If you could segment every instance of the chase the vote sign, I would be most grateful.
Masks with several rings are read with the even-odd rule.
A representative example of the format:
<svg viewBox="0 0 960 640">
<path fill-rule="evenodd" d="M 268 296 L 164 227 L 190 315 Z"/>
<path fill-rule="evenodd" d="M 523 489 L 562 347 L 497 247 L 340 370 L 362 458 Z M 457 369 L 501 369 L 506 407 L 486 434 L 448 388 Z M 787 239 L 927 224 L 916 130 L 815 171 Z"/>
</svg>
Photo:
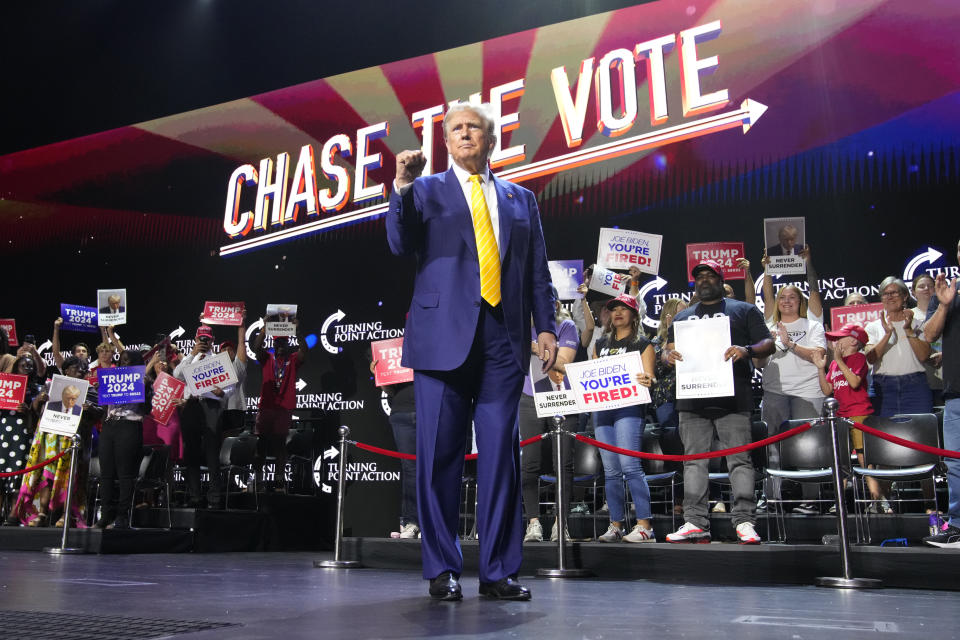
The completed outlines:
<svg viewBox="0 0 960 640">
<path fill-rule="evenodd" d="M 0 373 L 0 410 L 16 410 L 24 400 L 28 380 L 27 376 L 16 374 L 4 373 Z"/>
<path fill-rule="evenodd" d="M 102 405 L 137 403 L 145 402 L 145 388 L 144 384 L 145 366 L 136 366 L 109 368 L 97 367 L 98 401 Z"/>
<path fill-rule="evenodd" d="M 201 360 L 195 360 L 185 367 L 185 378 L 187 386 L 193 396 L 200 396 L 217 388 L 222 389 L 238 383 L 237 375 L 228 353 L 223 352 L 215 356 L 208 356 Z"/>
<path fill-rule="evenodd" d="M 650 402 L 649 390 L 636 382 L 637 374 L 644 373 L 639 352 L 630 353 L 608 356 L 584 362 L 572 363 L 565 366 L 567 377 L 577 404 L 577 412 L 606 410 L 646 403 Z"/>
<path fill-rule="evenodd" d="M 96 307 L 91 307 L 61 303 L 60 308 L 60 315 L 63 319 L 62 327 L 64 330 L 93 333 L 99 333 L 98 323 L 98 311 Z"/>
<path fill-rule="evenodd" d="M 601 228 L 598 248 L 597 265 L 612 269 L 628 269 L 636 266 L 642 272 L 652 274 L 658 273 L 661 252 L 662 236 L 623 229 Z"/>
</svg>

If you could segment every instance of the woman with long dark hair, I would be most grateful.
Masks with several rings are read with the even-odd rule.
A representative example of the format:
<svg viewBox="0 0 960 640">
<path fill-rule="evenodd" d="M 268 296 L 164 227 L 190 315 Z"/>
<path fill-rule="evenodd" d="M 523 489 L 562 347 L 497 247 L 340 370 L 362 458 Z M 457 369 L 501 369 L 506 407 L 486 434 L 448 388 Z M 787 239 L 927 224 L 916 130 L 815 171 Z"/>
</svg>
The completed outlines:
<svg viewBox="0 0 960 640">
<path fill-rule="evenodd" d="M 600 542 L 656 542 L 651 520 L 650 491 L 639 459 L 600 449 L 605 475 L 605 492 L 611 520 L 607 532 L 599 537 Z M 654 381 L 655 349 L 640 327 L 640 314 L 636 299 L 627 293 L 608 301 L 606 306 L 611 312 L 604 334 L 596 343 L 593 358 L 599 358 L 633 352 L 640 352 L 644 371 L 636 382 L 649 388 Z M 617 409 L 595 412 L 596 438 L 603 443 L 636 451 L 641 449 L 646 405 L 634 405 Z M 635 509 L 636 523 L 630 533 L 624 535 L 625 511 L 624 479 L 629 486 Z"/>
</svg>

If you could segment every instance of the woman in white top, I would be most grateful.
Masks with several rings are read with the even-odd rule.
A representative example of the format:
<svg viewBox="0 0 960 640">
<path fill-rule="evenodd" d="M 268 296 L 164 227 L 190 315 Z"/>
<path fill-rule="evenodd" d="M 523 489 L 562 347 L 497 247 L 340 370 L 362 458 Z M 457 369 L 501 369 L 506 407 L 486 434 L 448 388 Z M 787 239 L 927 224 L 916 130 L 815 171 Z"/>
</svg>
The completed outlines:
<svg viewBox="0 0 960 640">
<path fill-rule="evenodd" d="M 761 418 L 767 423 L 769 435 L 774 435 L 785 420 L 819 417 L 825 398 L 819 384 L 819 371 L 813 359 L 826 353 L 826 343 L 823 325 L 807 317 L 807 301 L 798 287 L 790 284 L 780 289 L 773 303 L 767 306 L 773 310 L 766 322 L 775 341 L 774 355 L 756 362 L 763 371 L 763 397 L 761 407 Z M 804 502 L 793 510 L 799 513 L 816 513 L 809 500 L 817 497 L 817 486 L 804 484 Z M 780 498 L 780 481 L 772 478 L 767 480 L 764 490 L 767 497 Z M 775 444 L 768 448 L 768 467 L 779 468 L 779 449 Z M 765 300 L 773 300 L 772 281 L 769 274 L 765 274 L 763 287 Z"/>
<path fill-rule="evenodd" d="M 873 386 L 877 415 L 890 416 L 899 414 L 928 413 L 932 411 L 932 396 L 923 365 L 930 355 L 930 346 L 918 332 L 924 319 L 904 306 L 910 293 L 902 280 L 890 275 L 880 283 L 881 300 L 884 306 L 879 318 L 865 326 L 870 341 L 866 348 L 867 361 L 873 366 Z"/>
</svg>

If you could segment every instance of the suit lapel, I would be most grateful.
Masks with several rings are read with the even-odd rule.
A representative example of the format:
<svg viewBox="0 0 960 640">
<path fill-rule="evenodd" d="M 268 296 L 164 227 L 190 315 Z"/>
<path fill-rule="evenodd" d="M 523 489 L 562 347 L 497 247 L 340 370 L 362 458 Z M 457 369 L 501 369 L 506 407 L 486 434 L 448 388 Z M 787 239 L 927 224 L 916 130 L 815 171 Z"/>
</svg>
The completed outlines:
<svg viewBox="0 0 960 640">
<path fill-rule="evenodd" d="M 443 201 L 451 204 L 451 214 L 457 222 L 464 242 L 475 257 L 477 256 L 476 239 L 469 204 L 466 200 L 461 186 L 453 169 L 448 169 L 443 176 L 445 193 Z"/>
<path fill-rule="evenodd" d="M 506 190 L 503 185 L 503 182 L 493 177 L 491 172 L 491 179 L 495 188 L 497 200 L 499 224 L 500 229 L 499 238 L 499 250 L 502 263 L 507 253 L 506 249 L 509 247 L 510 237 L 513 226 L 515 211 L 515 199 Z"/>
</svg>

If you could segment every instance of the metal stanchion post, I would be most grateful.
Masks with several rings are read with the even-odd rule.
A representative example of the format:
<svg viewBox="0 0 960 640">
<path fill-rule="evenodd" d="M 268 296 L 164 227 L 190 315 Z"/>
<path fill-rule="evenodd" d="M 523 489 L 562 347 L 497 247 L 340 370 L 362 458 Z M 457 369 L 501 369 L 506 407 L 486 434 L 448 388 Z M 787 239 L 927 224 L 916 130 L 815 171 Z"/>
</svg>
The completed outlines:
<svg viewBox="0 0 960 640">
<path fill-rule="evenodd" d="M 340 446 L 338 470 L 339 474 L 338 480 L 337 499 L 336 531 L 334 553 L 334 559 L 314 561 L 314 567 L 321 568 L 358 568 L 362 565 L 357 560 L 341 560 L 343 531 L 344 498 L 347 466 L 347 437 L 350 431 L 348 427 L 344 425 L 339 427 L 340 441 Z"/>
<path fill-rule="evenodd" d="M 557 547 L 558 559 L 558 568 L 542 568 L 537 571 L 538 576 L 554 578 L 571 578 L 588 577 L 593 575 L 588 569 L 566 568 L 565 551 L 567 532 L 567 518 L 563 477 L 564 469 L 562 450 L 564 438 L 572 438 L 572 434 L 563 429 L 564 416 L 553 416 L 554 430 L 547 434 L 547 437 L 552 437 L 554 442 L 554 462 L 556 482 L 557 482 L 555 511 L 556 515 L 556 526 L 558 533 Z"/>
<path fill-rule="evenodd" d="M 79 434 L 72 435 L 71 454 L 67 493 L 64 509 L 64 521 L 62 539 L 60 547 L 47 547 L 43 549 L 47 554 L 58 555 L 82 554 L 87 552 L 84 549 L 75 547 L 67 547 L 68 532 L 70 527 L 71 511 L 73 494 L 74 476 L 76 465 L 76 459 L 80 452 L 81 446 L 81 438 Z"/>
<path fill-rule="evenodd" d="M 824 404 L 825 419 L 829 424 L 831 432 L 833 474 L 836 496 L 836 511 L 838 526 L 839 542 L 838 540 L 843 577 L 817 577 L 815 582 L 818 586 L 855 589 L 860 588 L 878 588 L 882 586 L 882 581 L 868 578 L 852 578 L 849 559 L 849 543 L 846 519 L 847 515 L 843 474 L 841 464 L 839 432 L 838 427 L 839 419 L 836 414 L 838 406 L 837 400 L 829 397 Z"/>
</svg>

